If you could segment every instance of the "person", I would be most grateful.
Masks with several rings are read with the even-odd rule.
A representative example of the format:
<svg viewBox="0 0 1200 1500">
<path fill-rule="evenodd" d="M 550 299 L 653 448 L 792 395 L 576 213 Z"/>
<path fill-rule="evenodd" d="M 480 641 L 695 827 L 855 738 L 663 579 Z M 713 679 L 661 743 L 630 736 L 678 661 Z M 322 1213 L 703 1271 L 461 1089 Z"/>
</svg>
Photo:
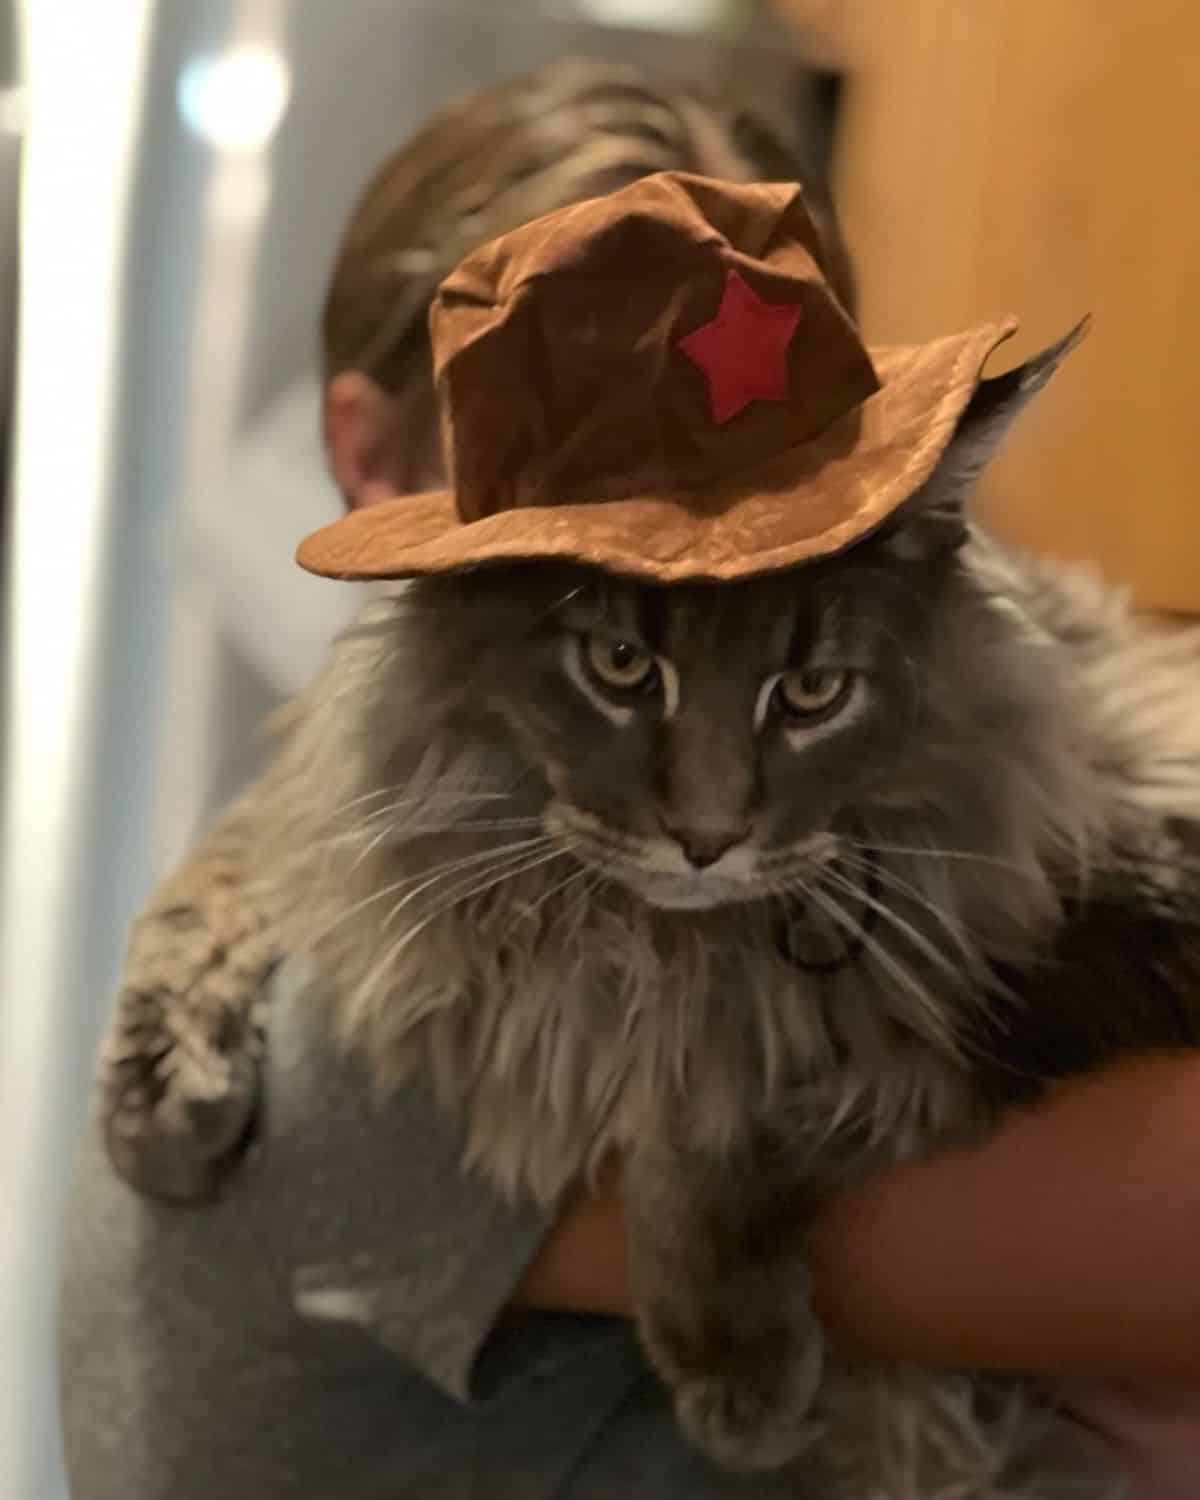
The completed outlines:
<svg viewBox="0 0 1200 1500">
<path fill-rule="evenodd" d="M 462 1143 L 418 1085 L 381 1107 L 360 1065 L 334 1048 L 320 1023 L 319 980 L 300 963 L 269 952 L 244 970 L 220 969 L 218 1027 L 244 1024 L 228 1005 L 262 1008 L 266 1027 L 250 1142 L 205 1202 L 171 1203 L 139 1191 L 114 1170 L 102 1117 L 84 1138 L 70 1204 L 59 1322 L 64 1449 L 73 1500 L 207 1500 L 212 1494 L 263 1495 L 275 1500 L 461 1497 L 680 1497 L 795 1496 L 794 1480 L 751 1481 L 717 1471 L 683 1440 L 628 1320 L 557 1308 L 513 1307 L 514 1292 L 546 1239 L 553 1215 L 526 1202 L 507 1202 L 459 1172 Z M 355 209 L 338 253 L 323 314 L 323 430 L 331 471 L 348 507 L 364 509 L 405 486 L 433 484 L 441 472 L 425 317 L 435 287 L 465 249 L 552 209 L 671 167 L 727 179 L 793 179 L 797 169 L 786 148 L 744 108 L 712 102 L 636 67 L 567 61 L 452 104 L 376 172 Z M 226 937 L 171 894 L 153 899 L 134 932 L 131 962 L 165 962 L 129 1013 L 119 1008 L 108 1042 L 173 1066 L 173 1076 L 209 1089 L 229 1078 L 190 1011 L 196 991 L 170 982 L 187 954 L 220 965 Z M 813 194 L 827 243 L 828 275 L 846 304 L 854 302 L 851 271 L 818 187 Z M 229 919 L 230 866 L 226 847 L 208 871 Z"/>
<path fill-rule="evenodd" d="M 1188 1051 L 1126 1058 L 1058 1086 L 1042 1103 L 1010 1113 L 986 1142 L 903 1165 L 832 1196 L 815 1215 L 808 1244 L 815 1306 L 828 1335 L 847 1356 L 1038 1376 L 1069 1419 L 1121 1456 L 1133 1500 L 1191 1500 L 1200 1493 L 1200 1288 L 1195 1270 L 1200 1231 L 1200 1057 Z M 516 1305 L 632 1317 L 619 1165 L 615 1163 L 562 1215 L 516 1290 Z"/>
<path fill-rule="evenodd" d="M 773 1494 L 772 1481 L 745 1482 L 712 1471 L 681 1443 L 629 1329 L 618 1172 L 551 1222 L 544 1216 L 486 1201 L 457 1177 L 455 1149 L 416 1093 L 382 1122 L 356 1103 L 362 1088 L 351 1064 L 328 1057 L 303 1002 L 304 976 L 286 967 L 271 980 L 271 1040 L 265 1064 L 268 1110 L 252 1154 L 215 1208 L 182 1214 L 136 1198 L 111 1179 L 96 1141 L 89 1142 L 76 1202 L 64 1318 L 64 1390 L 69 1459 L 77 1495 L 188 1493 L 234 1484 L 279 1496 L 325 1493 L 467 1494 L 484 1481 L 498 1494 Z M 921 1176 L 899 1174 L 833 1201 L 814 1229 L 818 1302 L 830 1330 L 867 1354 L 1045 1372 L 1129 1375 L 1128 1349 L 1073 1356 L 1064 1340 L 1095 1324 L 1093 1300 L 1056 1332 L 1035 1314 L 1002 1322 L 1009 1341 L 1004 1357 L 985 1345 L 1002 1321 L 979 1313 L 1007 1282 L 986 1245 L 956 1243 L 953 1228 L 983 1221 L 962 1214 L 961 1182 L 946 1183 L 936 1162 Z M 350 232 L 342 256 L 364 256 L 326 305 L 326 434 L 334 472 L 349 503 L 364 505 L 436 477 L 421 311 L 433 285 L 405 299 L 370 283 L 368 237 Z M 1031 1237 L 1003 1265 L 1023 1267 L 1038 1249 L 1073 1247 L 1059 1267 L 1078 1266 L 1078 1241 L 1053 1233 L 1043 1242 L 1015 1194 L 1037 1179 L 999 1171 L 975 1156 L 966 1172 L 979 1202 L 1004 1206 L 1001 1221 L 1025 1226 Z M 352 1250 L 337 1223 L 302 1221 L 307 1166 L 316 1139 L 338 1147 L 340 1215 L 355 1227 Z M 417 1154 L 421 1171 L 381 1203 L 378 1186 Z M 1080 1142 L 1052 1112 L 1034 1117 L 1049 1140 Z M 912 1284 L 880 1272 L 903 1255 L 925 1268 Z M 1188 1375 L 1186 1361 L 1164 1370 L 1137 1340 L 1144 1375 Z M 404 274 L 440 274 L 427 253 L 396 259 Z M 1050 1161 L 1038 1136 L 1015 1147 L 1017 1161 Z M 912 1234 L 920 1204 L 946 1237 Z M 386 172 L 365 199 L 382 225 Z M 1126 1076 L 1117 1069 L 1104 1078 L 1127 1106 Z M 336 341 L 355 321 L 367 343 Z M 601 173 L 583 195 L 618 184 Z M 1111 1094 L 1097 1108 L 1102 1118 L 1117 1118 Z M 1012 1134 L 1000 1131 L 992 1147 L 1002 1155 Z M 1064 1102 L 1096 1097 L 1065 1088 Z M 558 1422 L 552 1445 L 538 1440 Z"/>
<path fill-rule="evenodd" d="M 797 163 L 787 145 L 750 109 L 708 101 L 639 69 L 567 59 L 524 78 L 453 103 L 380 167 L 362 193 L 339 248 L 322 315 L 325 438 L 333 476 L 348 505 L 360 507 L 399 493 L 432 487 L 441 480 L 442 464 L 426 319 L 433 292 L 468 249 L 569 202 L 609 192 L 655 170 L 674 168 L 732 180 L 792 180 Z M 843 305 L 853 312 L 857 300 L 853 268 L 824 183 L 808 180 L 805 189 L 824 244 L 827 274 Z"/>
</svg>

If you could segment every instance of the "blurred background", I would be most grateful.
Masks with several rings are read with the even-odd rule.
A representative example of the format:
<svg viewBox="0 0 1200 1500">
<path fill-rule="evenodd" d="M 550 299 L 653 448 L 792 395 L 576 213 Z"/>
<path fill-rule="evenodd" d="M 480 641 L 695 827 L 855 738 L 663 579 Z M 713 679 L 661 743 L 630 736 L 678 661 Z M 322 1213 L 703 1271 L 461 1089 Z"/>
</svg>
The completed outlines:
<svg viewBox="0 0 1200 1500">
<path fill-rule="evenodd" d="M 995 530 L 1044 552 L 1096 561 L 1151 611 L 1184 616 L 1200 610 L 1200 531 L 1192 508 L 1200 247 L 1194 159 L 1200 144 L 1200 11 L 1188 0 L 1101 7 L 1075 0 L 369 0 L 0 0 L 0 558 L 4 579 L 0 868 L 0 1500 L 60 1500 L 51 1333 L 61 1199 L 130 918 L 145 893 L 256 764 L 258 720 L 306 679 L 357 600 L 354 590 L 305 577 L 290 562 L 296 540 L 340 507 L 320 454 L 316 325 L 331 256 L 348 211 L 369 171 L 447 98 L 568 54 L 638 61 L 752 102 L 788 140 L 805 176 L 829 180 L 858 271 L 861 317 L 871 342 L 924 338 L 1014 310 L 1023 320 L 1012 361 L 1093 311 L 1093 335 L 1026 421 L 981 500 Z"/>
</svg>

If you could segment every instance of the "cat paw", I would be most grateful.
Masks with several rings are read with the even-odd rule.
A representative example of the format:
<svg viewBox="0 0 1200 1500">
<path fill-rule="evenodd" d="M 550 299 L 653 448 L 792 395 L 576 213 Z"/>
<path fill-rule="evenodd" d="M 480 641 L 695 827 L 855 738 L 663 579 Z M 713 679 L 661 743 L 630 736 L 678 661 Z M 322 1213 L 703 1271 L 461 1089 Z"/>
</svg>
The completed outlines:
<svg viewBox="0 0 1200 1500">
<path fill-rule="evenodd" d="M 641 1298 L 639 1326 L 649 1357 L 673 1395 L 677 1420 L 685 1435 L 721 1468 L 751 1473 L 781 1468 L 809 1448 L 819 1431 L 814 1412 L 824 1376 L 824 1338 L 811 1310 L 806 1270 L 799 1261 L 787 1261 L 746 1266 L 720 1283 L 659 1278 L 655 1289 Z"/>
<path fill-rule="evenodd" d="M 688 1438 L 719 1466 L 736 1472 L 753 1473 L 779 1469 L 799 1457 L 819 1437 L 820 1427 L 811 1415 L 823 1372 L 821 1342 L 815 1340 L 805 1347 L 782 1374 L 768 1365 L 754 1377 L 719 1375 L 695 1378 L 676 1385 L 674 1395 L 677 1420 Z"/>
<path fill-rule="evenodd" d="M 156 1036 L 152 1045 L 142 1032 L 133 1041 L 126 1036 L 124 1046 L 110 1044 L 103 1059 L 102 1116 L 105 1144 L 110 1159 L 118 1174 L 147 1196 L 178 1202 L 209 1198 L 230 1170 L 248 1136 L 258 1107 L 260 1084 L 257 1042 L 243 1034 L 236 1046 L 218 1045 L 202 1037 Z"/>
</svg>

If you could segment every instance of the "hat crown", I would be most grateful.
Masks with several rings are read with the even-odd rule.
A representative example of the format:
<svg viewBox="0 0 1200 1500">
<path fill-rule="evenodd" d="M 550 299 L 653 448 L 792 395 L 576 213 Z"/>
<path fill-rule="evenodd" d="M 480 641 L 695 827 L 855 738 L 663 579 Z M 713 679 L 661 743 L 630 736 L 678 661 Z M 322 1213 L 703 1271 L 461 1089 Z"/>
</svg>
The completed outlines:
<svg viewBox="0 0 1200 1500">
<path fill-rule="evenodd" d="M 797 184 L 725 184 L 683 173 L 662 173 L 533 222 L 474 252 L 442 283 L 431 312 L 431 327 L 447 463 L 461 520 L 470 521 L 516 507 L 555 506 L 704 489 L 809 441 L 879 389 L 871 360 L 820 269 L 820 239 Z"/>
</svg>

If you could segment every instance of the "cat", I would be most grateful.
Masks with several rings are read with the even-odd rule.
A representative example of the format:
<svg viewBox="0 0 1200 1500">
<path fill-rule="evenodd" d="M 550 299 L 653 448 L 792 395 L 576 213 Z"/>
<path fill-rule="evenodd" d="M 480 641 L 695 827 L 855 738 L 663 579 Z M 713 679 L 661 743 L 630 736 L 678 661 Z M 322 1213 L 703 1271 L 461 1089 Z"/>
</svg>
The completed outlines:
<svg viewBox="0 0 1200 1500">
<path fill-rule="evenodd" d="M 1146 631 L 1099 584 L 1007 554 L 966 518 L 965 497 L 1015 414 L 1049 375 L 1065 347 L 980 389 L 932 480 L 883 529 L 842 555 L 741 584 L 646 587 L 580 568 L 533 564 L 413 582 L 368 607 L 312 687 L 285 714 L 276 762 L 140 922 L 106 1065 L 110 1149 L 129 1174 L 182 1197 L 211 1187 L 253 1121 L 255 1022 L 250 999 L 281 954 L 311 949 L 336 996 L 335 1030 L 391 1086 L 421 1072 L 468 1130 L 464 1168 L 548 1204 L 615 1150 L 623 1154 L 633 1283 L 642 1337 L 690 1437 L 721 1465 L 747 1471 L 783 1466 L 810 1448 L 831 1468 L 831 1494 L 904 1500 L 1097 1494 L 1051 1447 L 1044 1413 L 1021 1383 L 906 1370 L 861 1373 L 830 1359 L 809 1306 L 804 1261 L 804 1205 L 872 1167 L 986 1130 L 998 1106 L 1035 1089 L 1055 1065 L 1012 1043 L 1040 1030 L 1029 997 L 1054 998 L 1054 954 L 1122 907 L 1191 918 L 1190 854 L 1200 822 L 1200 716 L 1195 705 L 1196 637 Z M 1073 1013 L 1084 1061 L 1144 1039 L 1079 1005 Z M 1174 1012 L 1162 1034 L 1192 1043 L 1193 1017 Z"/>
</svg>

